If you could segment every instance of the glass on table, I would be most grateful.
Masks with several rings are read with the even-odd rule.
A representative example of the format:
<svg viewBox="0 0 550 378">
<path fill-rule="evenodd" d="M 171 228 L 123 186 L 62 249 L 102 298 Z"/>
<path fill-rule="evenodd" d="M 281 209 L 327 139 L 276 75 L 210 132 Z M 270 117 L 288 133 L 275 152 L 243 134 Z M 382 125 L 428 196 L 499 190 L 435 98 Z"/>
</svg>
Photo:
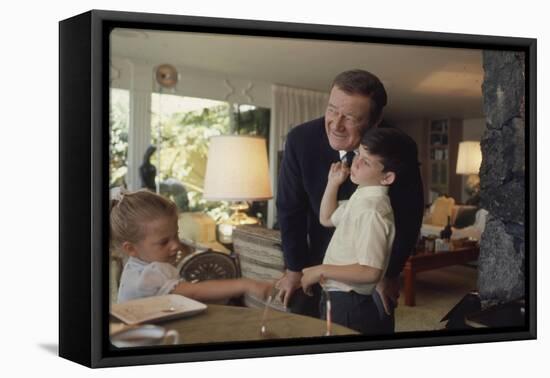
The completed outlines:
<svg viewBox="0 0 550 378">
<path fill-rule="evenodd" d="M 332 333 L 332 303 L 330 297 L 329 291 L 326 288 L 326 281 L 323 275 L 322 274 L 319 282 L 321 287 L 322 288 L 325 300 L 326 316 L 326 330 L 324 336 L 330 336 Z"/>
</svg>

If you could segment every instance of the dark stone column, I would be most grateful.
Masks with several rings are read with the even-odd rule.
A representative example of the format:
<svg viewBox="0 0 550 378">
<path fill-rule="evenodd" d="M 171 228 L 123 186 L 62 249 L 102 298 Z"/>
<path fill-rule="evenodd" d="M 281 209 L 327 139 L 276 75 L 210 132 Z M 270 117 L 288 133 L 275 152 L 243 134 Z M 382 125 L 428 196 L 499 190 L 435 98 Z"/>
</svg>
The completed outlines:
<svg viewBox="0 0 550 378">
<path fill-rule="evenodd" d="M 519 52 L 483 51 L 483 65 L 485 73 L 483 87 L 484 110 L 487 118 L 487 128 L 481 141 L 483 160 L 480 170 L 481 206 L 489 212 L 486 227 L 480 242 L 481 247 L 478 283 L 483 308 L 496 304 L 525 297 L 525 250 L 524 246 L 525 224 L 525 119 L 524 108 L 525 86 L 524 54 Z"/>
</svg>

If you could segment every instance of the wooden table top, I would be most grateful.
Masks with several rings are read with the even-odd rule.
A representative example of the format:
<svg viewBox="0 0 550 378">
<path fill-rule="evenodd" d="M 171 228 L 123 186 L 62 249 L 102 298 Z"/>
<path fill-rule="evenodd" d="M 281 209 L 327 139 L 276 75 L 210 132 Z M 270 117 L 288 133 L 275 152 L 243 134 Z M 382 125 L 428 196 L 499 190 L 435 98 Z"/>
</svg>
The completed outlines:
<svg viewBox="0 0 550 378">
<path fill-rule="evenodd" d="M 316 337 L 323 336 L 326 331 L 326 322 L 316 318 L 278 311 L 272 309 L 268 310 L 266 325 L 267 331 L 265 337 L 260 333 L 263 309 L 209 304 L 205 312 L 186 318 L 158 322 L 159 325 L 168 329 L 174 329 L 178 331 L 180 336 L 180 344 L 189 344 L 223 342 L 245 341 L 287 338 Z M 355 331 L 336 324 L 332 324 L 332 335 L 348 335 L 359 334 Z"/>
</svg>

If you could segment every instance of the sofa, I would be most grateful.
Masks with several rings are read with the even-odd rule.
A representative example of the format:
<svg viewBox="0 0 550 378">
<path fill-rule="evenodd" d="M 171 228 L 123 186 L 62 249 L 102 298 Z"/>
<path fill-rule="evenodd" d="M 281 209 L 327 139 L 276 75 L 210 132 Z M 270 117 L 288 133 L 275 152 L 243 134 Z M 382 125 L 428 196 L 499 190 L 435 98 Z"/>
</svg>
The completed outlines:
<svg viewBox="0 0 550 378">
<path fill-rule="evenodd" d="M 488 212 L 484 209 L 469 205 L 457 205 L 452 197 L 448 197 L 442 196 L 435 200 L 433 204 L 428 208 L 424 217 L 421 229 L 421 236 L 426 237 L 431 236 L 435 236 L 439 237 L 440 233 L 447 224 L 448 217 L 450 217 L 450 221 L 452 229 L 452 234 L 451 239 L 456 239 L 469 238 L 479 240 L 484 230 Z"/>
</svg>

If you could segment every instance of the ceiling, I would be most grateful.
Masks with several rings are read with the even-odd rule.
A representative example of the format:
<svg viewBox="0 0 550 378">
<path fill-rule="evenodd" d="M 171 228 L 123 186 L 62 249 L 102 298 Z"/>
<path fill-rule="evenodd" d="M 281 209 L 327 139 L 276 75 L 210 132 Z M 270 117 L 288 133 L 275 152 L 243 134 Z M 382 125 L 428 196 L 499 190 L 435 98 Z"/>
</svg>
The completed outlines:
<svg viewBox="0 0 550 378">
<path fill-rule="evenodd" d="M 112 56 L 156 64 L 165 63 L 228 75 L 232 77 L 328 92 L 332 80 L 338 73 L 348 69 L 361 68 L 375 73 L 385 84 L 389 100 L 385 110 L 386 118 L 390 121 L 453 117 L 458 118 L 472 118 L 483 117 L 481 91 L 483 76 L 481 50 L 427 47 L 330 41 L 257 37 L 125 29 L 115 29 L 112 34 L 111 45 Z"/>
</svg>

